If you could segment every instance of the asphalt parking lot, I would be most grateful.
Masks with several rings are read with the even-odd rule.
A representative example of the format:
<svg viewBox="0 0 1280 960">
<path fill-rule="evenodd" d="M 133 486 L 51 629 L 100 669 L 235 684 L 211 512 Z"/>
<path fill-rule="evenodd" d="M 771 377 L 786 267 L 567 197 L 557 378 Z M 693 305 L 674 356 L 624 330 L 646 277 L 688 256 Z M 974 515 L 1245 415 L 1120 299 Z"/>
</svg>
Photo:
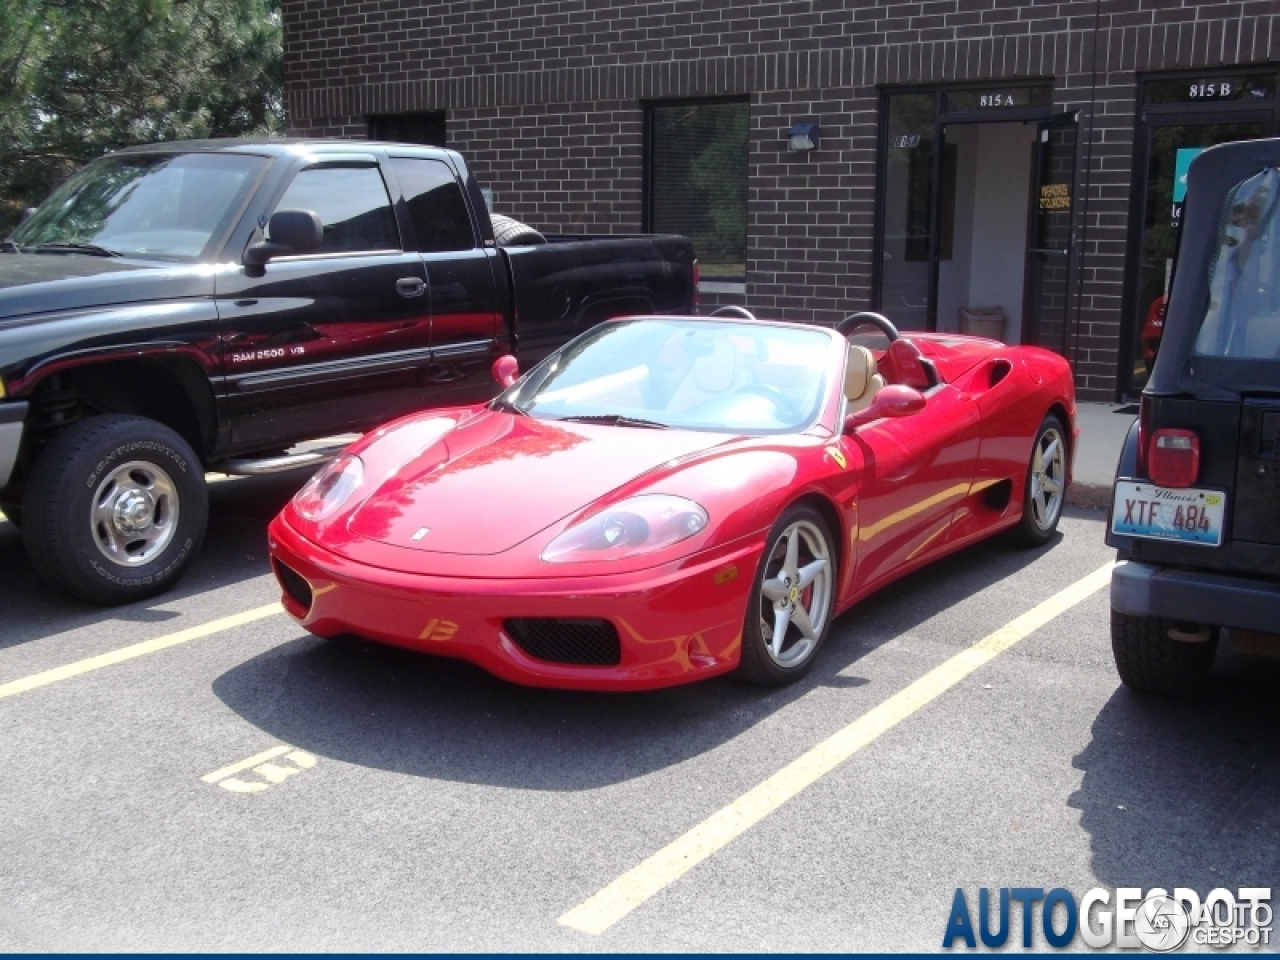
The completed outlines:
<svg viewBox="0 0 1280 960">
<path fill-rule="evenodd" d="M 1136 697 L 1120 686 L 1110 658 L 1105 577 L 1104 513 L 1070 508 L 1052 545 L 1030 553 L 992 542 L 966 551 L 893 586 L 839 619 L 815 671 L 795 687 L 770 692 L 722 680 L 633 696 L 566 693 L 512 687 L 465 664 L 308 635 L 279 611 L 266 557 L 264 525 L 298 485 L 288 477 L 215 483 L 207 546 L 178 590 L 149 603 L 105 611 L 49 592 L 29 570 L 17 530 L 0 520 L 0 951 L 39 950 L 735 950 L 938 950 L 956 887 L 1064 887 L 1079 896 L 1093 886 L 1231 888 L 1280 884 L 1280 664 L 1219 654 L 1209 695 L 1183 704 Z M 687 862 L 654 856 L 674 845 Z M 981 642 L 989 657 L 957 657 Z"/>
</svg>

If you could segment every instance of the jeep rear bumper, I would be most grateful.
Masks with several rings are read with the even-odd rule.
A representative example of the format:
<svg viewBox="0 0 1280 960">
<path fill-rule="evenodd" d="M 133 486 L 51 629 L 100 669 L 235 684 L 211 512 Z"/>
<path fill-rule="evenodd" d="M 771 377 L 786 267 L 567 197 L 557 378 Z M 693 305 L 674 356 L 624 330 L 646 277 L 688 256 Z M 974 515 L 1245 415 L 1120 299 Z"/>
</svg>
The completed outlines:
<svg viewBox="0 0 1280 960">
<path fill-rule="evenodd" d="M 1111 584 L 1111 605 L 1114 611 L 1132 616 L 1147 616 L 1271 633 L 1280 629 L 1280 584 L 1217 573 L 1171 569 L 1132 561 L 1122 561 L 1114 567 Z"/>
</svg>

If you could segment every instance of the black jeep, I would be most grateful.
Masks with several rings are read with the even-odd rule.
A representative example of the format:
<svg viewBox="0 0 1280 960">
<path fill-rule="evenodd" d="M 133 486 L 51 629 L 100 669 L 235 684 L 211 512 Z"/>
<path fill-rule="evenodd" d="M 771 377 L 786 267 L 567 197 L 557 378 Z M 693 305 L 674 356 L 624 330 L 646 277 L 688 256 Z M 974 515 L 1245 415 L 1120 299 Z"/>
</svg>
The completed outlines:
<svg viewBox="0 0 1280 960">
<path fill-rule="evenodd" d="M 1118 466 L 1107 539 L 1120 553 L 1111 586 L 1113 652 L 1121 680 L 1134 689 L 1164 694 L 1188 694 L 1206 683 L 1221 632 L 1228 631 L 1236 651 L 1280 656 L 1280 139 L 1228 143 L 1205 151 L 1192 163 L 1161 349 Z"/>
</svg>

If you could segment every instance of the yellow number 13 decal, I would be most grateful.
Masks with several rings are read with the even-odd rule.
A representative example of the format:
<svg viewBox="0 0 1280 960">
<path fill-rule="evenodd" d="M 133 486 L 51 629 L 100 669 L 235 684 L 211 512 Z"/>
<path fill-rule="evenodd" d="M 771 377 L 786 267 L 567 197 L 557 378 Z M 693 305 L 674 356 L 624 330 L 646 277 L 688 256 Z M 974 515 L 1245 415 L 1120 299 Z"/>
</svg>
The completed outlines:
<svg viewBox="0 0 1280 960">
<path fill-rule="evenodd" d="M 428 623 L 420 635 L 420 639 L 443 642 L 452 640 L 458 629 L 458 625 L 451 621 L 433 618 Z"/>
</svg>

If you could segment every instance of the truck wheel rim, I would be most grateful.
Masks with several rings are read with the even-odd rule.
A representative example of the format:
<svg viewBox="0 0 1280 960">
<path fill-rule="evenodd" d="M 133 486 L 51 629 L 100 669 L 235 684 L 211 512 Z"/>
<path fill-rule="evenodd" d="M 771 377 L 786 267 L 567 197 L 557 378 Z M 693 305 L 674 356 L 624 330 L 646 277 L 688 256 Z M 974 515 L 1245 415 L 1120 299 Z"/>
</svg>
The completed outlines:
<svg viewBox="0 0 1280 960">
<path fill-rule="evenodd" d="M 98 485 L 91 508 L 90 525 L 95 544 L 105 558 L 118 566 L 135 567 L 145 565 L 164 551 L 175 537 L 180 507 L 178 492 L 170 476 L 157 465 L 142 461 L 132 461 L 116 467 Z"/>
<path fill-rule="evenodd" d="M 826 624 L 830 608 L 832 571 L 826 539 L 814 524 L 799 520 L 787 527 L 776 541 L 764 566 L 760 608 L 761 631 L 768 655 L 779 666 L 792 669 L 804 662 L 814 650 Z"/>
<path fill-rule="evenodd" d="M 1051 529 L 1056 522 L 1064 501 L 1066 463 L 1065 446 L 1062 435 L 1055 427 L 1048 427 L 1037 440 L 1031 465 L 1031 507 L 1035 526 L 1042 531 Z"/>
</svg>

